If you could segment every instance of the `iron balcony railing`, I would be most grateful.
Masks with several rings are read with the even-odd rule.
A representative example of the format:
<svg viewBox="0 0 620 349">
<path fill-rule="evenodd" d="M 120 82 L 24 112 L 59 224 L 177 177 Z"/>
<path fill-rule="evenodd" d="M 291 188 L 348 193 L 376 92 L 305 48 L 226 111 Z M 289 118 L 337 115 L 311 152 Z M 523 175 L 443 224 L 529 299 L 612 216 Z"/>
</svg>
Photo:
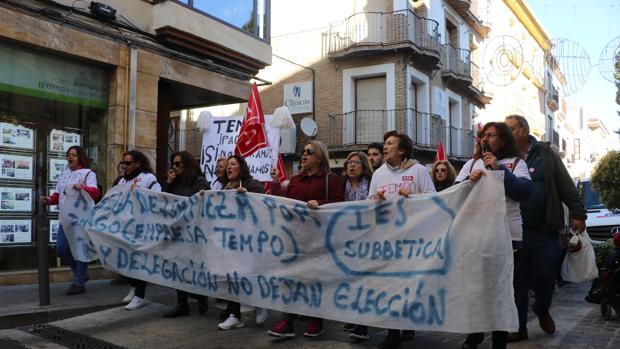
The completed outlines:
<svg viewBox="0 0 620 349">
<path fill-rule="evenodd" d="M 387 46 L 406 43 L 414 45 L 423 50 L 433 50 L 439 52 L 440 48 L 438 26 L 438 22 L 426 18 L 420 17 L 410 10 L 404 10 L 387 13 L 377 12 L 363 12 L 354 14 L 343 21 L 330 24 L 327 34 L 327 53 L 332 54 L 344 52 L 356 46 Z"/>
<path fill-rule="evenodd" d="M 467 158 L 473 156 L 473 148 L 475 140 L 475 135 L 473 129 L 466 129 L 449 126 L 446 130 L 447 134 L 447 138 L 451 141 L 446 146 L 448 154 L 453 157 L 460 158 Z"/>
<path fill-rule="evenodd" d="M 443 44 L 443 54 L 441 55 L 442 63 L 442 71 L 453 73 L 453 74 L 471 79 L 472 77 L 471 56 L 471 52 L 468 50 L 455 47 L 451 44 Z"/>
</svg>

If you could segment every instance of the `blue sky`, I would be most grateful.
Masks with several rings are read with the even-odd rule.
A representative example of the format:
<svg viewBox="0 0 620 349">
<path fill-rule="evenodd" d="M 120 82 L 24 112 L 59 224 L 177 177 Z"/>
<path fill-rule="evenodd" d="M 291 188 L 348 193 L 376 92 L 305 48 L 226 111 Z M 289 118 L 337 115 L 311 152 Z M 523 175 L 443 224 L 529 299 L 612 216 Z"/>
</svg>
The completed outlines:
<svg viewBox="0 0 620 349">
<path fill-rule="evenodd" d="M 583 106 L 595 112 L 599 117 L 605 121 L 610 130 L 616 130 L 620 128 L 620 118 L 616 111 L 620 110 L 620 106 L 615 103 L 616 86 L 604 79 L 599 72 L 599 58 L 606 45 L 613 40 L 616 43 L 620 43 L 620 38 L 615 40 L 620 34 L 620 0 L 527 0 L 534 13 L 552 38 L 560 38 L 572 40 L 584 47 L 590 59 L 591 70 L 585 84 L 574 94 L 566 98 L 569 107 Z"/>
</svg>

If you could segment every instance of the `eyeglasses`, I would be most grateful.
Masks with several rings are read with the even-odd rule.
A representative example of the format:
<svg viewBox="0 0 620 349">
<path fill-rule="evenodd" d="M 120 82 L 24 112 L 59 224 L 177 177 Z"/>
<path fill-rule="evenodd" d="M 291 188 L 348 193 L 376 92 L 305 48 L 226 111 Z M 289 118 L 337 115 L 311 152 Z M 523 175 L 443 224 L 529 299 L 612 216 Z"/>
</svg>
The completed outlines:
<svg viewBox="0 0 620 349">
<path fill-rule="evenodd" d="M 490 138 L 499 136 L 498 134 L 494 133 L 484 133 L 482 136 L 482 138 Z"/>
<path fill-rule="evenodd" d="M 174 163 L 173 161 L 173 166 L 178 167 L 184 166 L 182 165 L 184 164 L 180 161 L 175 161 Z"/>
<path fill-rule="evenodd" d="M 363 165 L 363 162 L 359 160 L 348 160 L 347 162 L 346 160 L 345 166 L 354 165 Z"/>
<path fill-rule="evenodd" d="M 303 148 L 302 155 L 314 155 L 316 153 L 313 149 L 309 148 L 305 148 L 304 150 Z"/>
<path fill-rule="evenodd" d="M 436 167 L 435 172 L 447 172 L 447 169 L 443 168 L 437 168 Z"/>
<path fill-rule="evenodd" d="M 120 164 L 126 166 L 132 165 L 131 164 L 135 161 L 121 161 Z"/>
</svg>

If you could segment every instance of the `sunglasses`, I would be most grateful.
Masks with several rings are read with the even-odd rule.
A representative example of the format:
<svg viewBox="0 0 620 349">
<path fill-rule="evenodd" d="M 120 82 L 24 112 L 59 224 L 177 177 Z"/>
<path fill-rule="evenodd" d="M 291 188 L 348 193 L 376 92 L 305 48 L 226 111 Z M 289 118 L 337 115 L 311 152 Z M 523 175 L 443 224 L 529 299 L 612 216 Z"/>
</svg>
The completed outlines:
<svg viewBox="0 0 620 349">
<path fill-rule="evenodd" d="M 309 148 L 305 148 L 304 150 L 303 148 L 302 155 L 314 155 L 316 153 L 313 149 Z"/>
<path fill-rule="evenodd" d="M 447 169 L 443 168 L 437 168 L 436 167 L 435 172 L 447 172 Z"/>
<path fill-rule="evenodd" d="M 125 166 L 128 166 L 132 164 L 135 161 L 122 161 L 119 163 Z"/>
<path fill-rule="evenodd" d="M 184 164 L 180 161 L 175 161 L 174 163 L 173 161 L 173 166 L 178 167 L 184 166 L 182 165 Z"/>
</svg>

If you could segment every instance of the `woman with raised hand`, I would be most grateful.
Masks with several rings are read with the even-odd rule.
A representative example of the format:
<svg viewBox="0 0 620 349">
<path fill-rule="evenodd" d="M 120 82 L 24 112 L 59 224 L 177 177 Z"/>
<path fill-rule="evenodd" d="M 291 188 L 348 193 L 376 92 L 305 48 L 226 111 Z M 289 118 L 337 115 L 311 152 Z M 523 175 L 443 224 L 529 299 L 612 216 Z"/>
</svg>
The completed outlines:
<svg viewBox="0 0 620 349">
<path fill-rule="evenodd" d="M 155 176 L 149 160 L 142 152 L 136 150 L 132 150 L 123 154 L 123 160 L 121 163 L 124 168 L 124 174 L 118 182 L 118 185 L 130 185 L 132 189 L 139 187 L 149 189 L 154 191 L 161 192 L 161 187 Z M 146 281 L 130 278 L 129 282 L 131 286 L 129 293 L 122 301 L 128 303 L 125 307 L 126 310 L 134 310 L 142 307 L 148 304 L 145 299 Z"/>
<path fill-rule="evenodd" d="M 68 169 L 63 172 L 58 179 L 55 191 L 50 197 L 45 196 L 40 198 L 43 205 L 58 205 L 59 211 L 62 213 L 65 203 L 67 190 L 73 188 L 78 190 L 83 189 L 95 200 L 99 199 L 100 194 L 97 184 L 96 174 L 88 168 L 88 159 L 86 151 L 81 146 L 73 146 L 68 149 L 66 154 L 68 165 Z M 85 284 L 89 279 L 87 274 L 88 266 L 87 262 L 76 261 L 73 257 L 62 226 L 60 224 L 57 238 L 56 247 L 59 255 L 64 264 L 69 265 L 73 271 L 74 279 L 72 283 L 66 291 L 66 295 L 77 295 L 85 292 Z"/>
<path fill-rule="evenodd" d="M 202 190 L 209 190 L 210 186 L 203 174 L 198 163 L 192 154 L 187 151 L 181 151 L 173 154 L 171 158 L 171 167 L 168 171 L 166 181 L 163 185 L 163 191 L 169 193 L 176 195 L 189 197 L 197 193 Z M 167 318 L 172 317 L 185 316 L 190 314 L 188 302 L 189 293 L 181 290 L 177 290 L 177 305 L 171 310 L 162 315 Z M 202 295 L 191 294 L 192 297 L 198 299 L 198 310 L 199 314 L 205 314 L 208 308 L 207 297 Z"/>
<path fill-rule="evenodd" d="M 434 185 L 437 192 L 439 192 L 452 186 L 454 183 L 456 176 L 456 172 L 454 168 L 448 160 L 439 160 L 434 163 L 432 167 L 431 174 Z"/>
<path fill-rule="evenodd" d="M 507 213 L 513 248 L 513 259 L 516 266 L 522 249 L 522 235 L 523 231 L 520 207 L 519 203 L 528 199 L 533 189 L 527 165 L 520 157 L 512 131 L 504 122 L 490 122 L 485 124 L 480 133 L 480 157 L 471 159 L 464 165 L 456 179 L 457 183 L 468 179 L 473 182 L 477 182 L 481 177 L 487 174 L 487 169 L 504 171 L 504 185 Z M 508 332 L 502 331 L 492 331 L 492 349 L 502 349 L 506 347 Z M 484 333 L 474 333 L 468 335 L 462 346 L 463 349 L 475 349 L 484 339 Z M 514 268 L 513 285 L 515 291 L 519 289 L 516 285 L 528 282 L 522 278 L 520 269 Z M 515 298 L 519 296 L 515 292 Z"/>
<path fill-rule="evenodd" d="M 252 178 L 249 168 L 244 158 L 239 155 L 231 155 L 227 161 L 226 174 L 228 181 L 223 189 L 228 190 L 235 190 L 241 194 L 247 192 L 260 193 L 264 193 L 264 188 L 262 184 L 256 180 Z M 226 320 L 218 325 L 219 329 L 226 330 L 242 327 L 245 325 L 241 320 L 240 303 L 231 301 L 228 301 L 227 308 L 223 311 L 225 315 L 227 314 Z M 257 314 L 261 314 L 260 308 L 257 308 Z"/>
<path fill-rule="evenodd" d="M 369 197 L 378 200 L 388 200 L 400 196 L 407 197 L 412 194 L 431 193 L 436 191 L 430 175 L 427 169 L 412 158 L 413 152 L 413 141 L 406 135 L 393 130 L 384 134 L 384 143 L 383 152 L 384 164 L 373 173 L 369 190 Z M 395 348 L 401 344 L 401 330 L 389 329 L 388 334 L 381 345 L 383 349 Z M 412 330 L 402 332 L 402 339 L 413 339 L 416 333 Z"/>
<path fill-rule="evenodd" d="M 306 202 L 306 206 L 311 209 L 318 209 L 321 205 L 329 203 L 343 201 L 344 197 L 343 186 L 340 177 L 330 171 L 328 151 L 324 144 L 315 140 L 311 140 L 305 143 L 301 157 L 301 171 L 291 178 L 287 188 L 283 189 L 279 181 L 279 174 L 276 168 L 271 170 L 272 184 L 272 194 L 286 197 Z M 293 325 L 296 315 L 285 313 L 283 318 L 267 333 L 272 336 L 284 338 L 292 338 L 296 335 Z M 323 332 L 323 319 L 310 317 L 304 337 L 319 337 Z"/>
</svg>

